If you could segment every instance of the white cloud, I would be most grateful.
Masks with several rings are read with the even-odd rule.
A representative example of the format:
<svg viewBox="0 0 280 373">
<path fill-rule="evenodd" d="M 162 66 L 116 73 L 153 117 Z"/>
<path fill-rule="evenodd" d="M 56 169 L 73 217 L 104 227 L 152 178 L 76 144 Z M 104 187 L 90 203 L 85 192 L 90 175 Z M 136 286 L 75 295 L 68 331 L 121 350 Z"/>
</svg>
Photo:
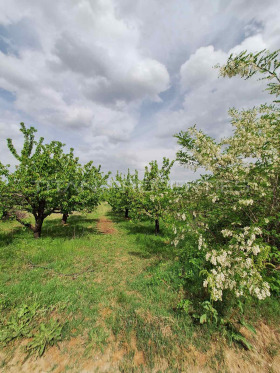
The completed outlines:
<svg viewBox="0 0 280 373">
<path fill-rule="evenodd" d="M 231 53 L 237 54 L 245 50 L 249 52 L 256 52 L 265 48 L 269 48 L 269 44 L 265 43 L 261 34 L 258 34 L 244 39 L 241 43 L 235 46 L 227 52 L 216 50 L 213 45 L 198 48 L 180 68 L 180 85 L 183 96 L 182 102 L 179 109 L 174 110 L 172 106 L 165 109 L 156 116 L 157 130 L 157 136 L 162 138 L 171 136 L 195 124 L 209 134 L 217 138 L 223 137 L 227 135 L 231 132 L 230 119 L 227 112 L 230 107 L 247 108 L 266 102 L 271 102 L 273 98 L 265 91 L 266 83 L 254 78 L 249 81 L 245 81 L 238 77 L 230 79 L 219 78 L 219 71 L 213 67 L 218 64 L 224 64 Z"/>
<path fill-rule="evenodd" d="M 200 88 L 200 87 L 218 79 L 218 70 L 214 68 L 217 64 L 223 65 L 226 61 L 230 54 L 236 55 L 245 50 L 254 53 L 262 50 L 268 48 L 268 45 L 265 43 L 261 34 L 258 34 L 251 37 L 246 38 L 239 44 L 235 46 L 226 53 L 221 50 L 215 50 L 213 45 L 198 48 L 180 68 L 180 81 L 182 89 L 185 90 L 189 89 L 194 90 Z"/>
<path fill-rule="evenodd" d="M 242 43 L 232 48 L 229 53 L 236 54 L 238 54 L 245 50 L 249 51 L 247 52 L 255 53 L 264 49 L 268 48 L 268 44 L 264 41 L 262 34 L 258 34 L 251 37 L 246 38 Z"/>
<path fill-rule="evenodd" d="M 181 85 L 183 90 L 192 89 L 196 89 L 205 84 L 218 78 L 217 72 L 214 68 L 215 65 L 219 63 L 226 63 L 227 54 L 221 50 L 215 51 L 213 46 L 209 45 L 211 46 L 198 48 L 195 53 L 191 55 L 189 59 L 182 65 L 180 69 Z"/>
<path fill-rule="evenodd" d="M 224 136 L 231 130 L 227 113 L 229 106 L 248 107 L 269 100 L 268 94 L 263 92 L 264 84 L 255 80 L 243 81 L 237 77 L 232 79 L 218 79 L 218 71 L 212 68 L 218 63 L 224 63 L 230 52 L 237 53 L 244 49 L 254 51 L 266 48 L 274 50 L 280 46 L 280 14 L 276 11 L 279 0 L 263 1 L 257 0 L 237 1 L 217 0 L 210 1 L 180 0 L 176 2 L 165 0 L 104 0 L 59 0 L 55 2 L 32 0 L 0 0 L 0 107 L 1 111 L 0 132 L 1 160 L 10 162 L 11 158 L 6 150 L 4 138 L 12 135 L 20 146 L 20 136 L 16 130 L 18 122 L 25 121 L 27 125 L 35 125 L 46 140 L 57 139 L 74 147 L 83 161 L 92 160 L 103 165 L 107 169 L 125 171 L 127 167 L 141 169 L 152 159 L 160 160 L 164 156 L 175 157 L 177 146 L 173 134 L 195 123 L 213 136 Z M 172 178 L 183 180 L 194 176 L 182 167 L 176 166 Z"/>
</svg>

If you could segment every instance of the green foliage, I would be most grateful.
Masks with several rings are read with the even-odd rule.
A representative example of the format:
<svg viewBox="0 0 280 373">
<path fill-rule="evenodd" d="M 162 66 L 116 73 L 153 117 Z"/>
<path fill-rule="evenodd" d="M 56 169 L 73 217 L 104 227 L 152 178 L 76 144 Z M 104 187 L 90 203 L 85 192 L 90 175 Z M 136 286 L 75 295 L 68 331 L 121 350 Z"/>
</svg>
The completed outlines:
<svg viewBox="0 0 280 373">
<path fill-rule="evenodd" d="M 7 185 L 8 168 L 1 164 L 1 161 L 0 163 L 0 219 L 5 216 L 12 205 L 12 200 L 8 192 L 9 190 L 8 183 Z"/>
<path fill-rule="evenodd" d="M 124 212 L 126 217 L 128 217 L 130 212 L 133 207 L 134 200 L 139 190 L 139 184 L 140 182 L 138 178 L 138 173 L 135 169 L 135 174 L 131 174 L 129 169 L 126 175 L 122 175 L 121 173 L 117 172 L 115 179 L 113 179 L 111 184 L 107 191 L 107 200 L 112 207 L 114 211 L 120 212 Z"/>
<path fill-rule="evenodd" d="M 246 79 L 248 79 L 254 75 L 259 73 L 263 75 L 262 79 L 266 79 L 270 81 L 275 80 L 276 81 L 269 82 L 267 89 L 270 94 L 274 94 L 276 97 L 280 95 L 280 78 L 278 70 L 280 66 L 279 55 L 279 49 L 271 53 L 267 50 L 263 50 L 259 52 L 254 54 L 246 51 L 241 52 L 239 55 L 235 56 L 231 54 L 225 66 L 221 67 L 217 65 L 218 69 L 219 67 L 221 76 L 226 76 L 230 77 L 238 75 Z"/>
<path fill-rule="evenodd" d="M 171 190 L 169 183 L 169 175 L 174 162 L 164 157 L 162 168 L 159 167 L 157 161 L 153 161 L 149 163 L 149 167 L 146 166 L 143 180 L 139 181 L 137 170 L 133 176 L 128 169 L 127 175 L 117 174 L 110 187 L 107 191 L 107 200 L 112 207 L 114 211 L 120 212 L 125 211 L 125 217 L 128 217 L 129 212 L 134 221 L 146 219 L 153 221 L 155 224 L 155 233 L 159 234 L 159 220 L 163 218 L 167 209 L 169 203 Z"/>
<path fill-rule="evenodd" d="M 7 323 L 3 323 L 1 326 L 0 335 L 0 342 L 5 345 L 9 342 L 17 338 L 22 337 L 31 337 L 32 333 L 31 332 L 31 323 L 39 305 L 35 304 L 31 306 L 24 305 L 19 308 L 16 313 L 11 316 Z"/>
<path fill-rule="evenodd" d="M 85 211 L 90 212 L 101 202 L 103 195 L 103 189 L 106 185 L 110 173 L 104 175 L 101 171 L 101 165 L 97 168 L 94 166 L 92 160 L 83 166 L 79 164 L 74 165 L 73 172 L 71 172 L 71 180 L 64 191 L 64 196 L 59 207 L 58 205 L 57 210 L 68 217 L 68 215 L 76 211 Z"/>
<path fill-rule="evenodd" d="M 186 299 L 181 299 L 179 303 L 177 304 L 177 308 L 184 311 L 184 313 L 188 314 L 190 311 L 190 307 L 192 306 L 192 302 L 190 300 Z"/>
<path fill-rule="evenodd" d="M 44 144 L 44 140 L 42 137 L 36 142 L 35 137 L 36 130 L 32 127 L 28 129 L 21 123 L 21 131 L 24 136 L 24 143 L 20 154 L 18 153 L 13 144 L 11 139 L 7 140 L 9 148 L 11 152 L 19 162 L 14 173 L 5 173 L 7 180 L 6 184 L 1 181 L 0 188 L 6 188 L 4 195 L 1 199 L 3 206 L 3 197 L 6 201 L 13 201 L 12 210 L 11 212 L 19 222 L 33 231 L 36 238 L 40 237 L 43 223 L 46 217 L 53 213 L 58 213 L 69 214 L 74 211 L 91 210 L 98 204 L 101 196 L 101 190 L 105 183 L 109 175 L 103 175 L 100 171 L 100 166 L 96 169 L 90 161 L 84 167 L 79 163 L 79 159 L 74 156 L 74 151 L 71 147 L 69 154 L 64 152 L 64 144 L 57 141 L 53 141 L 49 144 Z M 32 214 L 35 220 L 35 226 L 24 221 L 24 216 L 20 211 L 25 211 Z M 7 202 L 3 208 L 12 208 Z M 0 172 L 4 173 L 3 167 Z"/>
<path fill-rule="evenodd" d="M 245 320 L 241 320 L 241 324 L 253 334 L 257 334 L 256 330 L 252 325 L 248 324 Z"/>
<path fill-rule="evenodd" d="M 253 347 L 243 335 L 237 332 L 232 331 L 230 334 L 230 338 L 232 342 L 233 341 L 239 343 L 247 350 L 252 350 L 253 348 Z"/>
<path fill-rule="evenodd" d="M 280 309 L 276 297 L 279 293 L 280 201 L 279 197 L 280 185 L 280 114 L 277 105 L 264 105 L 250 110 L 230 110 L 231 120 L 234 130 L 231 136 L 218 141 L 193 127 L 176 135 L 180 149 L 177 156 L 179 162 L 195 169 L 202 168 L 209 173 L 181 187 L 168 185 L 172 163 L 165 157 L 161 168 L 154 160 L 145 169 L 143 180 L 138 180 L 138 173 L 122 175 L 118 173 L 108 189 L 104 190 L 109 175 L 105 175 L 90 162 L 82 166 L 72 150 L 65 154 L 63 143 L 54 141 L 46 145 L 43 138 L 35 139 L 36 129 L 20 126 L 25 140 L 21 153 L 16 150 L 10 138 L 7 145 L 19 163 L 12 174 L 0 163 L 0 215 L 10 210 L 18 221 L 39 235 L 45 218 L 46 235 L 39 245 L 30 243 L 25 231 L 19 229 L 15 222 L 1 222 L 0 268 L 1 280 L 0 291 L 3 296 L 0 305 L 6 317 L 1 322 L 0 341 L 4 346 L 18 338 L 32 338 L 25 351 L 41 356 L 47 347 L 55 344 L 62 339 L 63 325 L 52 318 L 49 312 L 55 304 L 64 301 L 71 328 L 81 333 L 88 332 L 86 353 L 93 349 L 103 349 L 112 334 L 120 344 L 127 346 L 135 334 L 137 349 L 143 351 L 151 367 L 154 357 L 168 356 L 169 362 L 178 359 L 178 351 L 183 351 L 194 327 L 209 334 L 214 330 L 227 335 L 230 341 L 237 342 L 247 349 L 253 348 L 237 327 L 240 323 L 252 333 L 257 332 L 247 319 L 260 317 L 277 318 Z M 247 79 L 259 72 L 268 82 L 268 91 L 279 96 L 278 52 L 270 53 L 263 51 L 256 54 L 242 53 L 237 57 L 230 56 L 226 66 L 221 68 L 221 76 L 241 75 Z M 61 229 L 51 214 L 60 212 L 68 216 L 72 211 L 89 212 L 105 197 L 114 210 L 124 212 L 132 217 L 132 222 L 115 215 L 110 215 L 118 225 L 117 235 L 107 235 L 97 229 L 96 221 L 101 215 L 73 216 L 71 224 Z M 167 223 L 160 236 L 153 236 L 148 220 L 155 222 L 155 233 L 159 232 L 160 221 Z M 39 309 L 38 303 L 16 307 L 26 299 L 36 299 L 47 308 Z M 34 227 L 21 212 L 32 213 L 35 219 Z M 95 263 L 94 271 L 85 270 L 85 263 Z M 108 204 L 101 205 L 102 214 L 108 213 Z"/>
<path fill-rule="evenodd" d="M 159 220 L 164 218 L 166 212 L 170 202 L 171 188 L 169 184 L 169 177 L 171 169 L 174 163 L 167 158 L 163 158 L 163 163 L 161 169 L 158 165 L 157 161 L 153 161 L 149 163 L 149 167 L 146 166 L 143 180 L 140 189 L 136 191 L 133 207 L 133 216 L 137 219 L 148 219 L 155 222 L 155 233 L 159 234 Z"/>
<path fill-rule="evenodd" d="M 179 255 L 188 288 L 195 284 L 192 291 L 196 288 L 196 294 L 203 299 L 208 294 L 213 301 L 217 301 L 217 309 L 221 309 L 218 302 L 226 304 L 227 300 L 235 297 L 242 299 L 252 296 L 262 300 L 272 292 L 279 293 L 279 274 L 277 269 L 279 265 L 280 229 L 279 223 L 280 209 L 279 193 L 280 189 L 279 175 L 280 171 L 280 113 L 277 105 L 261 105 L 261 107 L 239 111 L 234 108 L 230 110 L 231 122 L 234 129 L 232 135 L 219 141 L 210 137 L 194 126 L 176 135 L 181 148 L 176 156 L 180 163 L 196 170 L 202 168 L 209 173 L 183 187 L 174 189 L 171 207 L 169 213 L 174 235 L 173 242 Z M 280 80 L 277 74 L 280 66 L 279 51 L 272 53 L 264 51 L 254 54 L 243 52 L 235 57 L 231 55 L 225 67 L 220 67 L 221 75 L 228 76 L 240 75 L 247 79 L 259 72 L 263 78 L 268 80 L 268 89 L 271 94 L 279 95 Z M 207 316 L 203 316 L 202 321 L 207 322 Z"/>
<path fill-rule="evenodd" d="M 252 350 L 253 348 L 252 344 L 248 341 L 246 337 L 242 334 L 235 323 L 228 321 L 224 324 L 226 324 L 226 334 L 230 343 L 234 342 L 242 346 L 244 349 L 248 350 Z M 240 322 L 251 334 L 256 334 L 256 331 L 254 327 L 243 320 Z"/>
<path fill-rule="evenodd" d="M 30 305 L 25 304 L 21 306 L 14 312 L 11 315 L 7 322 L 2 323 L 0 331 L 0 342 L 3 346 L 7 346 L 8 343 L 19 338 L 32 338 L 32 340 L 26 345 L 25 350 L 28 354 L 35 353 L 42 356 L 47 346 L 51 346 L 61 340 L 61 335 L 63 326 L 58 321 L 51 319 L 46 323 L 40 323 L 38 329 L 38 319 L 47 313 L 47 309 L 40 309 L 38 303 L 34 303 Z"/>
<path fill-rule="evenodd" d="M 39 327 L 39 331 L 33 335 L 32 340 L 26 345 L 25 349 L 28 354 L 32 354 L 33 353 L 41 357 L 48 346 L 52 346 L 56 344 L 62 339 L 62 330 L 63 326 L 56 320 L 51 319 L 48 323 L 41 323 Z"/>
<path fill-rule="evenodd" d="M 24 136 L 24 144 L 20 154 L 18 153 L 13 144 L 11 139 L 9 137 L 7 140 L 8 147 L 10 151 L 18 161 L 22 162 L 26 162 L 30 157 L 33 150 L 34 145 L 36 144 L 36 151 L 40 152 L 41 146 L 43 142 L 43 138 L 42 137 L 40 138 L 38 143 L 34 142 L 35 135 L 34 135 L 37 131 L 34 127 L 26 128 L 25 124 L 22 121 L 20 124 L 20 130 Z"/>
<path fill-rule="evenodd" d="M 217 325 L 218 319 L 218 313 L 217 311 L 209 301 L 205 301 L 202 303 L 202 307 L 205 313 L 202 314 L 199 319 L 201 325 L 202 324 L 206 323 L 211 323 L 215 322 Z"/>
</svg>

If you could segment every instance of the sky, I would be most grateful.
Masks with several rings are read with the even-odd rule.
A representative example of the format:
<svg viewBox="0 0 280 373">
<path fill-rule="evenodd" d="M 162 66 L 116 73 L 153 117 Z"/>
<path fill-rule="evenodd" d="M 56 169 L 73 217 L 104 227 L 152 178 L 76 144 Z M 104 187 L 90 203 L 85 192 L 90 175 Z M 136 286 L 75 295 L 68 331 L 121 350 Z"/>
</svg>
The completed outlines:
<svg viewBox="0 0 280 373">
<path fill-rule="evenodd" d="M 38 128 L 38 136 L 44 136 L 46 141 L 59 140 L 66 144 L 66 150 L 73 146 L 82 163 L 92 160 L 96 166 L 101 164 L 103 170 L 112 172 L 138 169 L 141 173 L 151 160 L 161 161 L 164 156 L 174 160 L 179 148 L 173 135 L 195 124 L 199 128 L 218 139 L 230 134 L 232 130 L 228 113 L 230 107 L 241 109 L 271 101 L 263 82 L 256 79 L 244 81 L 240 78 L 219 78 L 218 70 L 212 67 L 219 63 L 224 64 L 231 53 L 238 53 L 244 50 L 255 52 L 266 48 L 272 51 L 280 48 L 280 0 L 62 0 L 0 0 L 0 161 L 5 164 L 16 164 L 6 145 L 6 138 L 11 137 L 18 148 L 23 144 L 19 128 L 19 122 Z M 198 177 L 193 172 L 175 163 L 171 177 L 172 181 L 183 183 Z"/>
</svg>

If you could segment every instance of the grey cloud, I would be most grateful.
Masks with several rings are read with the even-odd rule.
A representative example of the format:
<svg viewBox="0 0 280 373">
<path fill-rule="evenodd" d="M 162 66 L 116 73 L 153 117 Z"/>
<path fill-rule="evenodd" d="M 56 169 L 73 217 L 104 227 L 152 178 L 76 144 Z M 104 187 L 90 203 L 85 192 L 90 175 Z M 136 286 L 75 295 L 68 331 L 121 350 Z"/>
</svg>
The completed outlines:
<svg viewBox="0 0 280 373">
<path fill-rule="evenodd" d="M 111 78 L 104 77 L 100 77 L 89 79 L 85 82 L 84 91 L 86 97 L 94 101 L 100 102 L 105 104 L 116 103 L 120 101 L 126 101 L 128 102 L 136 100 L 140 100 L 148 96 L 153 100 L 158 100 L 158 93 L 169 88 L 169 78 L 168 73 L 165 68 L 156 61 L 152 60 L 143 60 L 145 61 L 135 64 L 126 74 L 119 73 L 120 76 L 116 75 Z M 141 69 L 143 70 L 143 74 L 141 75 Z"/>
<path fill-rule="evenodd" d="M 63 33 L 55 43 L 54 51 L 55 55 L 59 57 L 61 63 L 63 68 L 68 68 L 73 71 L 89 77 L 90 75 L 105 76 L 108 71 L 107 61 L 109 60 L 109 56 L 105 49 L 99 46 L 95 45 L 94 40 L 90 47 L 83 45 L 82 40 L 78 40 L 71 36 Z"/>
</svg>

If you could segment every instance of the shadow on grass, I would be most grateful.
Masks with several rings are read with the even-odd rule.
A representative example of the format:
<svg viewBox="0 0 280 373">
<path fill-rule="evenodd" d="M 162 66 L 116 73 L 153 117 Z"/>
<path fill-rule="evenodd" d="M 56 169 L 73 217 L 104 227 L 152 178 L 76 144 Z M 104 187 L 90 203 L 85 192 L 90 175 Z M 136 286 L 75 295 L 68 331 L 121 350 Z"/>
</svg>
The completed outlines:
<svg viewBox="0 0 280 373">
<path fill-rule="evenodd" d="M 43 224 L 41 237 L 44 238 L 54 238 L 52 239 L 61 238 L 70 239 L 83 237 L 91 235 L 101 235 L 102 233 L 97 229 L 97 225 L 98 219 L 91 219 L 84 216 L 76 216 L 70 216 L 66 225 L 61 225 L 61 219 L 57 218 L 53 219 L 46 219 Z M 34 233 L 30 230 L 21 226 L 17 226 L 8 230 L 7 232 L 4 231 L 0 232 L 0 247 L 9 246 L 15 239 L 32 238 Z"/>
<path fill-rule="evenodd" d="M 15 238 L 20 238 L 24 236 L 25 235 L 26 237 L 26 231 L 23 227 L 19 226 L 15 227 L 14 227 L 7 232 L 4 231 L 0 232 L 0 247 L 5 247 L 11 244 Z M 0 227 L 1 229 L 1 225 Z"/>
<path fill-rule="evenodd" d="M 90 219 L 83 216 L 69 216 L 68 220 L 66 225 L 62 225 L 60 219 L 46 220 L 42 229 L 42 237 L 59 238 L 64 238 L 69 239 L 78 238 L 91 235 L 100 235 L 101 233 L 97 228 L 97 223 L 98 219 Z"/>
<path fill-rule="evenodd" d="M 109 212 L 106 212 L 106 216 L 115 223 L 122 223 L 130 221 L 130 218 L 126 218 L 124 217 L 124 213 L 119 213 L 111 211 L 107 211 Z"/>
<path fill-rule="evenodd" d="M 173 249 L 167 239 L 167 232 L 163 227 L 159 235 L 155 235 L 153 222 L 147 221 L 149 220 L 136 223 L 132 222 L 121 214 L 116 213 L 109 211 L 107 215 L 115 224 L 119 224 L 125 231 L 129 235 L 134 236 L 138 251 L 130 251 L 129 254 L 135 256 L 145 259 L 148 259 L 154 257 L 167 260 L 173 258 L 175 254 Z"/>
<path fill-rule="evenodd" d="M 171 245 L 165 242 L 163 237 L 147 235 L 139 234 L 137 234 L 135 238 L 138 248 L 142 251 L 135 251 L 133 255 L 138 256 L 144 258 L 150 258 L 154 256 L 160 259 L 168 260 L 174 257 L 174 253 L 172 249 Z"/>
<path fill-rule="evenodd" d="M 149 259 L 153 256 L 149 253 L 145 252 L 136 252 L 136 251 L 134 252 L 130 251 L 132 252 L 128 252 L 128 254 L 142 259 Z"/>
<path fill-rule="evenodd" d="M 132 221 L 130 218 L 125 218 L 122 214 L 118 213 L 115 213 L 110 211 L 106 214 L 110 220 L 117 224 L 121 224 L 126 231 L 126 233 L 135 235 L 137 234 L 150 235 L 155 237 L 161 237 L 165 234 L 161 232 L 156 236 L 155 233 L 154 223 L 148 220 L 144 220 L 137 222 Z"/>
</svg>

